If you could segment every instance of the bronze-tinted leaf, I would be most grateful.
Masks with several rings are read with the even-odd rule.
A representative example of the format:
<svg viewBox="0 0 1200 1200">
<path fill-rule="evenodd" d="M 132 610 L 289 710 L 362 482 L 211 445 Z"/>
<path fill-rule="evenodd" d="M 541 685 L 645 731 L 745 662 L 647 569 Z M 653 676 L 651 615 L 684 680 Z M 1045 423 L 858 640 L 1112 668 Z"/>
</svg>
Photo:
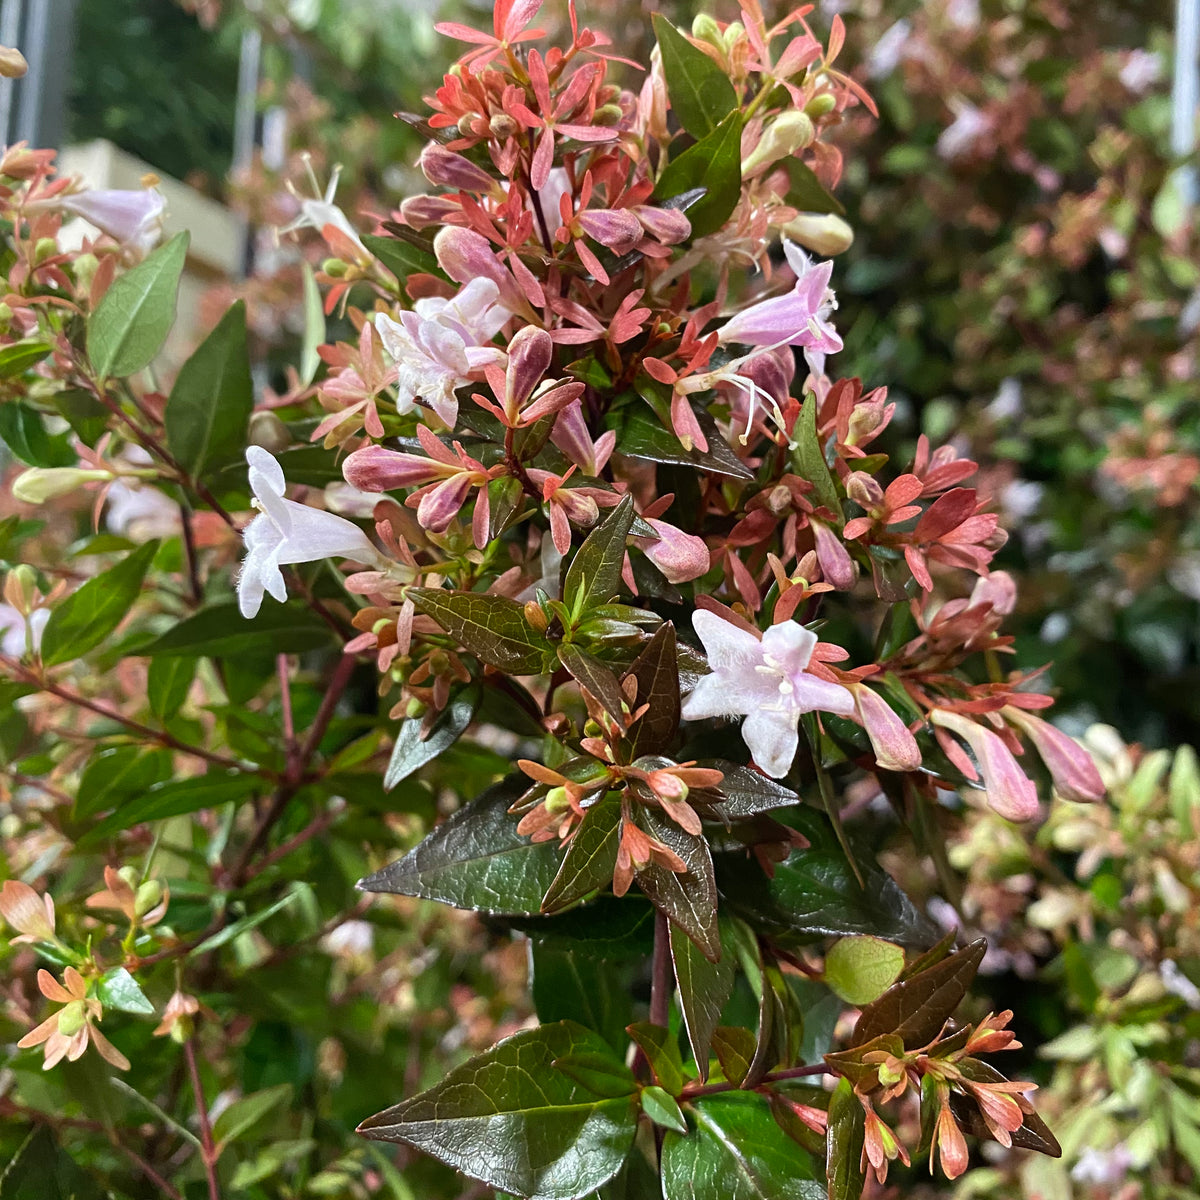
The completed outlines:
<svg viewBox="0 0 1200 1200">
<path fill-rule="evenodd" d="M 574 644 L 563 641 L 558 647 L 559 661 L 577 682 L 595 697 L 612 716 L 620 718 L 625 699 L 616 676 L 606 665 Z"/>
<path fill-rule="evenodd" d="M 691 938 L 710 961 L 718 961 L 721 951 L 717 917 L 717 892 L 711 855 L 704 838 L 687 833 L 657 809 L 642 806 L 638 814 L 639 825 L 652 837 L 678 855 L 690 869 L 682 875 L 652 861 L 636 872 L 637 881 L 642 890 L 669 919 Z"/>
<path fill-rule="evenodd" d="M 554 648 L 526 621 L 522 605 L 506 597 L 488 594 L 427 588 L 412 588 L 408 593 L 418 611 L 430 617 L 481 661 L 514 675 L 543 673 L 552 657 Z"/>
<path fill-rule="evenodd" d="M 588 809 L 579 828 L 569 844 L 566 856 L 542 903 L 542 911 L 553 913 L 579 901 L 596 891 L 607 887 L 612 879 L 620 839 L 621 803 L 618 795 L 614 794 Z"/>
<path fill-rule="evenodd" d="M 669 750 L 679 727 L 681 706 L 679 678 L 676 664 L 677 644 L 673 623 L 662 624 L 627 672 L 637 680 L 636 706 L 649 705 L 648 709 L 632 727 L 628 735 L 633 755 L 654 754 Z"/>
</svg>

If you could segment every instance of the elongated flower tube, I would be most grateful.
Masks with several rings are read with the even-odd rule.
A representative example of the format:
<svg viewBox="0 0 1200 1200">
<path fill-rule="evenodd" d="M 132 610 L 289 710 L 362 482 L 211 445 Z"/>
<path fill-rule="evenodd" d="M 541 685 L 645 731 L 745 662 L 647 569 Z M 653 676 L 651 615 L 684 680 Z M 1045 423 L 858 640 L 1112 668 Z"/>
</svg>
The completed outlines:
<svg viewBox="0 0 1200 1200">
<path fill-rule="evenodd" d="M 285 498 L 286 480 L 279 462 L 265 449 L 253 445 L 246 450 L 250 484 L 259 513 L 242 533 L 247 549 L 237 584 L 239 609 L 246 619 L 257 615 L 265 592 L 282 603 L 287 600 L 287 590 L 280 566 L 329 558 L 349 559 L 367 565 L 382 564 L 384 560 L 360 528 L 344 518 Z"/>
<path fill-rule="evenodd" d="M 999 734 L 964 715 L 943 709 L 935 709 L 929 716 L 934 726 L 952 731 L 966 742 L 976 758 L 989 805 L 1002 816 L 1014 821 L 1029 820 L 1037 814 L 1038 800 L 1035 785 L 1022 771 L 1013 754 Z"/>
<path fill-rule="evenodd" d="M 136 190 L 94 190 L 63 197 L 59 202 L 63 209 L 85 220 L 142 257 L 153 249 L 162 237 L 165 202 L 162 194 L 153 188 Z"/>
</svg>

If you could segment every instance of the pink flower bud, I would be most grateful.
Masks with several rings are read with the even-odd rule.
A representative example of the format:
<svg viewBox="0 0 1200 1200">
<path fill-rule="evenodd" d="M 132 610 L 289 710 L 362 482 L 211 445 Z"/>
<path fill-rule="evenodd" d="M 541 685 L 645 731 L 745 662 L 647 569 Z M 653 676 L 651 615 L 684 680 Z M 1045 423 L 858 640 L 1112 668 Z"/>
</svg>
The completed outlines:
<svg viewBox="0 0 1200 1200">
<path fill-rule="evenodd" d="M 499 302 L 511 312 L 527 311 L 527 301 L 510 273 L 498 259 L 488 239 L 475 230 L 458 227 L 446 227 L 439 232 L 434 241 L 434 250 L 440 266 L 453 281 L 464 284 L 478 278 L 489 279 L 497 285 Z"/>
<path fill-rule="evenodd" d="M 462 207 L 446 196 L 421 195 L 407 198 L 401 202 L 400 211 L 406 223 L 412 228 L 417 230 L 454 223 L 462 220 Z"/>
<path fill-rule="evenodd" d="M 846 480 L 846 489 L 848 496 L 862 507 L 870 511 L 879 508 L 884 502 L 884 491 L 877 481 L 870 475 L 863 472 L 852 472 Z"/>
<path fill-rule="evenodd" d="M 918 770 L 922 760 L 920 750 L 913 735 L 888 703 L 877 693 L 862 683 L 851 686 L 858 716 L 870 739 L 877 763 L 884 770 L 904 772 Z"/>
<path fill-rule="evenodd" d="M 685 213 L 677 209 L 660 208 L 648 205 L 639 205 L 632 209 L 643 229 L 653 238 L 664 245 L 675 245 L 687 239 L 691 232 L 691 223 Z"/>
<path fill-rule="evenodd" d="M 421 498 L 417 507 L 417 520 L 423 528 L 432 533 L 442 533 L 447 529 L 464 505 L 471 490 L 472 482 L 469 473 L 461 472 L 430 488 Z"/>
<path fill-rule="evenodd" d="M 810 522 L 814 535 L 818 560 L 821 567 L 823 578 L 839 590 L 847 590 L 853 586 L 856 576 L 855 565 L 839 536 L 823 522 L 812 520 Z"/>
<path fill-rule="evenodd" d="M 978 764 L 989 804 L 1001 816 L 1014 821 L 1028 820 L 1036 816 L 1038 809 L 1037 793 L 1032 781 L 1023 773 L 1012 752 L 998 734 L 964 715 L 936 708 L 929 716 L 933 724 L 957 733 L 970 747 Z"/>
<path fill-rule="evenodd" d="M 627 209 L 606 210 L 590 209 L 578 214 L 578 226 L 590 237 L 619 254 L 628 253 L 642 238 L 642 226 L 636 215 Z"/>
<path fill-rule="evenodd" d="M 647 518 L 648 522 L 659 535 L 658 540 L 634 539 L 670 584 L 677 584 L 694 580 L 707 572 L 710 565 L 710 552 L 703 538 L 688 534 L 665 522 L 654 518 Z"/>
<path fill-rule="evenodd" d="M 431 142 L 420 155 L 419 164 L 427 179 L 433 184 L 479 194 L 489 194 L 497 185 L 496 181 L 482 169 L 463 156 L 453 152 L 436 142 Z"/>
<path fill-rule="evenodd" d="M 1052 776 L 1056 788 L 1065 799 L 1084 802 L 1101 800 L 1105 794 L 1105 787 L 1090 753 L 1076 741 L 1048 722 L 1014 706 L 1008 706 L 1001 711 L 1004 717 L 1023 731 L 1032 743 Z"/>
<path fill-rule="evenodd" d="M 508 364 L 505 383 L 505 407 L 510 419 L 514 420 L 545 375 L 550 366 L 553 355 L 553 342 L 549 333 L 534 326 L 524 326 L 512 339 L 508 347 Z"/>
<path fill-rule="evenodd" d="M 343 465 L 343 473 L 346 481 L 359 490 L 369 492 L 381 492 L 423 484 L 438 478 L 445 472 L 437 464 L 422 456 L 393 451 L 381 446 L 369 445 L 350 453 Z"/>
</svg>

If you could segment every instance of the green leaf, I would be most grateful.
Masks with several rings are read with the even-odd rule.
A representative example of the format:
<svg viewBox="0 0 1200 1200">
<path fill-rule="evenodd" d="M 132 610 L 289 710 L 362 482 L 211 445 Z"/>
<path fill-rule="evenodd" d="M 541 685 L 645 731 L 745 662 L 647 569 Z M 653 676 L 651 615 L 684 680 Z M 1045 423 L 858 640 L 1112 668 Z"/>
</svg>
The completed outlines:
<svg viewBox="0 0 1200 1200">
<path fill-rule="evenodd" d="M 672 1095 L 676 1095 L 682 1090 L 686 1080 L 679 1044 L 676 1036 L 664 1027 L 648 1022 L 639 1022 L 628 1027 L 628 1032 L 643 1052 L 657 1082 Z"/>
<path fill-rule="evenodd" d="M 45 359 L 51 353 L 52 347 L 41 340 L 23 340 L 0 347 L 0 378 L 9 379 L 23 374 L 33 366 Z"/>
<path fill-rule="evenodd" d="M 660 50 L 664 75 L 671 106 L 684 129 L 695 138 L 704 138 L 737 106 L 737 97 L 730 79 L 714 60 L 695 46 L 673 25 L 660 14 L 656 13 L 652 17 L 654 31 Z"/>
<path fill-rule="evenodd" d="M 703 837 L 687 833 L 658 809 L 643 807 L 638 812 L 639 823 L 648 834 L 678 855 L 688 867 L 687 873 L 677 873 L 652 861 L 635 873 L 639 886 L 657 907 L 696 944 L 710 961 L 717 962 L 721 953 L 717 916 L 717 892 L 711 854 Z"/>
<path fill-rule="evenodd" d="M 154 657 L 149 664 L 147 684 L 147 700 L 151 711 L 161 722 L 177 715 L 186 699 L 196 673 L 197 663 L 195 658 L 181 657 Z"/>
<path fill-rule="evenodd" d="M 697 187 L 705 187 L 706 194 L 689 209 L 688 215 L 692 225 L 691 240 L 713 233 L 721 227 L 732 213 L 740 197 L 741 185 L 741 139 L 743 118 L 739 110 L 730 113 L 709 133 L 670 162 L 659 178 L 654 193 L 656 199 L 665 200 Z"/>
<path fill-rule="evenodd" d="M 693 467 L 729 478 L 750 480 L 754 475 L 736 456 L 712 423 L 711 433 L 706 422 L 707 413 L 696 412 L 709 444 L 709 451 L 686 450 L 672 431 L 664 426 L 653 414 L 640 407 L 631 407 L 619 431 L 616 449 L 619 454 L 655 462 Z"/>
<path fill-rule="evenodd" d="M 541 907 L 544 912 L 553 913 L 584 899 L 594 892 L 607 888 L 613 878 L 621 832 L 621 803 L 618 795 L 612 794 L 588 809 L 578 829 L 570 842 L 561 866 L 543 900 Z"/>
<path fill-rule="evenodd" d="M 673 623 L 664 622 L 632 664 L 627 674 L 638 680 L 635 708 L 647 705 L 647 710 L 630 729 L 627 736 L 633 756 L 662 753 L 670 749 L 676 737 L 680 721 L 680 685 L 676 658 L 677 642 Z"/>
<path fill-rule="evenodd" d="M 322 297 L 311 266 L 305 261 L 302 266 L 303 307 L 304 321 L 299 369 L 300 381 L 305 386 L 311 384 L 320 366 L 319 346 L 325 341 L 326 323 Z"/>
<path fill-rule="evenodd" d="M 226 312 L 217 325 L 180 369 L 165 409 L 164 420 L 168 450 L 193 479 L 199 478 L 208 461 L 239 454 L 245 445 L 246 428 L 255 402 L 249 363 L 244 301 L 238 300 Z"/>
<path fill-rule="evenodd" d="M 406 1143 L 491 1186 L 533 1200 L 582 1200 L 618 1173 L 632 1146 L 637 1120 L 635 1094 L 621 1097 L 598 1096 L 566 1072 L 554 1069 L 554 1062 L 579 1053 L 606 1055 L 604 1040 L 574 1022 L 566 1021 L 518 1033 L 454 1070 L 431 1089 L 364 1121 L 358 1131 L 369 1138 Z"/>
<path fill-rule="evenodd" d="M 43 632 L 41 650 L 43 662 L 49 666 L 82 656 L 103 641 L 129 613 L 139 595 L 143 579 L 160 543 L 152 540 L 140 547 L 115 566 L 86 582 L 53 610 Z"/>
<path fill-rule="evenodd" d="M 693 1054 L 702 1080 L 707 1078 L 712 1037 L 719 1024 L 721 1013 L 733 992 L 735 980 L 734 956 L 724 951 L 716 963 L 710 962 L 681 930 L 674 926 L 671 930 L 670 943 L 681 1008 Z"/>
<path fill-rule="evenodd" d="M 91 394 L 79 388 L 56 393 L 53 399 L 54 406 L 81 440 L 88 446 L 94 446 L 106 430 L 111 413 Z"/>
<path fill-rule="evenodd" d="M 865 1135 L 865 1112 L 849 1080 L 842 1077 L 830 1098 L 826 1147 L 826 1175 L 828 1200 L 859 1200 L 865 1183 L 865 1173 L 860 1164 Z"/>
<path fill-rule="evenodd" d="M 798 476 L 812 483 L 814 490 L 813 495 L 819 505 L 831 510 L 840 521 L 842 516 L 840 501 L 832 475 L 823 454 L 816 424 L 817 401 L 815 395 L 810 392 L 806 396 L 793 433 L 795 448 L 792 453 L 792 467 Z"/>
<path fill-rule="evenodd" d="M 30 466 L 44 468 L 76 466 L 77 456 L 65 434 L 52 436 L 47 432 L 41 416 L 34 408 L 20 401 L 7 401 L 0 405 L 0 439 L 17 459 Z"/>
<path fill-rule="evenodd" d="M 668 1131 L 663 1142 L 662 1173 L 664 1200 L 694 1200 L 716 1198 L 723 1200 L 825 1200 L 826 1188 L 817 1162 L 779 1128 L 764 1097 L 752 1092 L 740 1091 L 707 1096 L 687 1104 L 686 1111 L 695 1130 L 686 1136 Z"/>
<path fill-rule="evenodd" d="M 212 1135 L 219 1153 L 230 1142 L 235 1140 L 259 1123 L 276 1108 L 290 1099 L 293 1091 L 291 1084 L 284 1083 L 244 1096 L 233 1102 L 218 1115 L 212 1126 Z"/>
<path fill-rule="evenodd" d="M 145 750 L 139 744 L 102 749 L 89 760 L 76 790 L 74 813 L 75 819 L 85 819 L 105 810 L 116 807 L 135 794 L 140 794 L 169 778 L 172 773 L 172 757 L 166 750 Z"/>
<path fill-rule="evenodd" d="M 747 1075 L 756 1053 L 757 1041 L 755 1034 L 751 1030 L 740 1027 L 718 1026 L 712 1037 L 713 1051 L 716 1055 L 723 1074 L 728 1081 L 740 1086 Z"/>
<path fill-rule="evenodd" d="M 80 839 L 80 844 L 93 844 L 115 833 L 149 821 L 161 820 L 247 799 L 259 786 L 258 778 L 249 774 L 212 772 L 208 775 L 166 783 L 152 788 L 130 800 L 100 822 Z"/>
<path fill-rule="evenodd" d="M 138 654 L 154 657 L 241 657 L 269 652 L 280 653 L 299 653 L 326 647 L 331 639 L 330 630 L 304 603 L 297 601 L 280 605 L 266 604 L 255 617 L 248 619 L 242 617 L 235 601 L 212 605 L 186 619 L 138 650 Z"/>
<path fill-rule="evenodd" d="M 607 666 L 572 643 L 562 642 L 557 648 L 560 663 L 576 681 L 596 698 L 611 715 L 621 717 L 626 701 L 616 677 Z"/>
<path fill-rule="evenodd" d="M 641 1098 L 642 1110 L 653 1123 L 665 1129 L 669 1129 L 681 1134 L 686 1134 L 688 1130 L 685 1119 L 677 1101 L 662 1088 L 656 1085 L 650 1085 L 642 1089 Z"/>
<path fill-rule="evenodd" d="M 696 765 L 721 770 L 724 776 L 719 788 L 723 798 L 711 809 L 719 818 L 730 820 L 747 819 L 764 813 L 800 804 L 800 797 L 783 785 L 744 766 L 718 759 L 701 761 Z"/>
<path fill-rule="evenodd" d="M 785 203 L 801 212 L 822 214 L 833 213 L 841 215 L 845 212 L 843 205 L 824 187 L 813 170 L 796 157 L 788 157 L 781 162 L 789 177 L 789 189 L 785 197 Z"/>
<path fill-rule="evenodd" d="M 535 941 L 531 944 L 532 996 L 539 1019 L 544 1023 L 569 1018 L 576 1020 L 605 1039 L 612 1050 L 622 1054 L 629 1043 L 625 1030 L 633 1018 L 630 971 L 620 969 L 619 965 L 593 953 L 587 942 L 582 941 L 572 948 L 562 948 Z"/>
<path fill-rule="evenodd" d="M 825 959 L 825 981 L 834 992 L 849 1004 L 860 1006 L 878 999 L 896 980 L 904 966 L 904 950 L 899 946 L 875 937 L 865 936 L 852 936 L 840 940 L 830 950 Z"/>
<path fill-rule="evenodd" d="M 181 232 L 151 254 L 141 263 L 114 281 L 102 299 L 88 325 L 86 344 L 91 363 L 100 378 L 129 376 L 146 367 L 160 350 L 175 319 L 178 288 L 189 244 L 189 233 Z"/>
<path fill-rule="evenodd" d="M 915 1048 L 926 1044 L 934 1038 L 965 996 L 986 951 L 986 941 L 979 939 L 953 953 L 929 969 L 893 985 L 877 1000 L 862 1010 L 850 1042 L 851 1047 L 859 1046 L 883 1034 L 895 1034 L 902 1038 L 906 1048 Z"/>
<path fill-rule="evenodd" d="M 606 519 L 587 536 L 572 560 L 564 580 L 563 598 L 571 613 L 573 626 L 592 609 L 609 601 L 619 591 L 626 542 L 634 517 L 633 499 L 627 494 L 613 509 Z"/>
<path fill-rule="evenodd" d="M 436 758 L 457 741 L 473 720 L 480 703 L 481 689 L 474 683 L 453 696 L 426 736 L 422 739 L 422 731 L 425 723 L 423 718 L 409 718 L 402 723 L 383 779 L 383 789 L 388 791 Z"/>
<path fill-rule="evenodd" d="M 243 934 L 260 926 L 294 902 L 300 894 L 299 888 L 295 885 L 284 896 L 266 908 L 255 913 L 246 915 L 226 926 L 193 948 L 189 953 L 189 957 L 198 957 L 231 942 Z"/>
<path fill-rule="evenodd" d="M 96 996 L 104 1008 L 142 1015 L 152 1015 L 156 1011 L 134 978 L 124 967 L 116 967 L 106 972 L 96 984 Z"/>
<path fill-rule="evenodd" d="M 397 278 L 402 285 L 411 273 L 442 275 L 437 260 L 431 250 L 427 250 L 403 240 L 375 235 L 363 235 L 361 239 L 373 255 L 381 261 Z"/>
<path fill-rule="evenodd" d="M 517 675 L 541 673 L 546 669 L 553 653 L 551 645 L 528 624 L 522 605 L 504 596 L 458 591 L 413 587 L 408 593 L 418 611 L 432 618 L 444 630 L 485 663 L 508 673 Z"/>
<path fill-rule="evenodd" d="M 435 900 L 458 907 L 497 914 L 528 915 L 540 913 L 543 898 L 559 870 L 561 852 L 555 842 L 533 843 L 515 831 L 519 820 L 507 811 L 527 781 L 510 777 L 458 811 L 405 856 L 357 884 L 363 891 L 392 893 Z"/>
<path fill-rule="evenodd" d="M 95 1175 L 80 1168 L 56 1142 L 49 1125 L 40 1125 L 26 1139 L 0 1175 L 0 1200 L 109 1200 L 108 1195 Z"/>
<path fill-rule="evenodd" d="M 623 1061 L 613 1058 L 611 1052 L 603 1054 L 583 1051 L 571 1053 L 554 1061 L 555 1069 L 564 1072 L 595 1094 L 604 1097 L 626 1097 L 635 1089 L 636 1083 L 632 1073 Z M 627 1039 L 622 1038 L 622 1045 L 627 1044 Z"/>
</svg>

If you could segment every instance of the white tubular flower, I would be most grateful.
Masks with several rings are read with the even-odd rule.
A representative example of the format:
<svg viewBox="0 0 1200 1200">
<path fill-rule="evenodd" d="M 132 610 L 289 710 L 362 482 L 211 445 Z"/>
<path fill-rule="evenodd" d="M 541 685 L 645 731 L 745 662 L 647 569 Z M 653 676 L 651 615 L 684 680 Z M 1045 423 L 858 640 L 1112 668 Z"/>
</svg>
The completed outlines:
<svg viewBox="0 0 1200 1200">
<path fill-rule="evenodd" d="M 798 749 L 798 724 L 801 714 L 819 709 L 852 717 L 856 709 L 852 693 L 841 685 L 819 678 L 806 670 L 817 641 L 816 635 L 792 620 L 771 627 L 759 638 L 705 609 L 693 613 L 693 626 L 704 645 L 712 672 L 702 678 L 682 707 L 682 715 L 689 720 L 720 716 L 745 715 L 741 733 L 757 765 L 775 779 L 786 776 Z"/>
<path fill-rule="evenodd" d="M 141 257 L 149 253 L 160 241 L 163 233 L 164 198 L 156 188 L 136 190 L 93 190 L 63 197 L 59 203 L 63 209 L 87 221 Z"/>
<path fill-rule="evenodd" d="M 265 592 L 283 603 L 288 597 L 280 566 L 332 558 L 348 559 L 372 567 L 383 559 L 360 528 L 344 518 L 285 498 L 286 479 L 278 462 L 267 450 L 253 445 L 246 450 L 250 484 L 259 515 L 242 531 L 247 550 L 237 585 L 239 608 L 245 618 L 256 616 Z"/>
</svg>

